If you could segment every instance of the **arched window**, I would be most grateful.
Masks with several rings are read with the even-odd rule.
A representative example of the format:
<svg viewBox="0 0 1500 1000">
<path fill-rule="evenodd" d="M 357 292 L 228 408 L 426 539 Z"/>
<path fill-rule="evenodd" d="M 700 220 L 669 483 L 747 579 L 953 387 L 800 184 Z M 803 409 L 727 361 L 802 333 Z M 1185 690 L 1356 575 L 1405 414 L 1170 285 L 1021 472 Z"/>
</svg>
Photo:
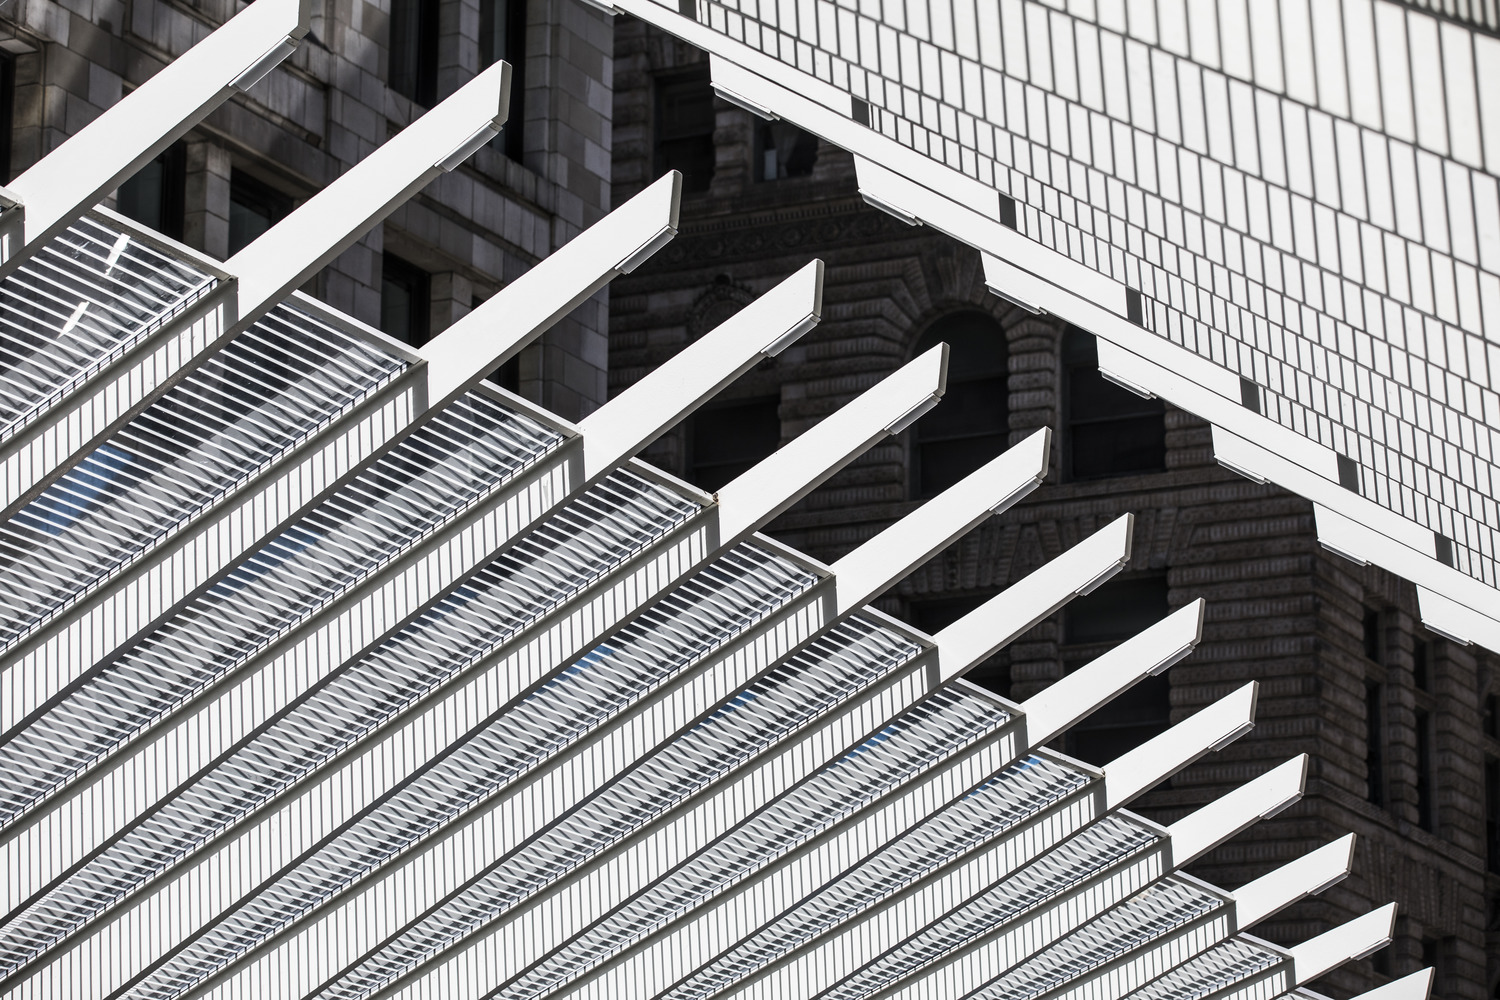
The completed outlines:
<svg viewBox="0 0 1500 1000">
<path fill-rule="evenodd" d="M 1007 348 L 1003 330 L 991 316 L 976 311 L 957 313 L 937 321 L 917 343 L 917 355 L 941 341 L 949 345 L 947 389 L 940 403 L 916 423 L 913 434 L 912 483 L 917 498 L 930 498 L 1008 448 L 1009 428 L 1008 423 Z"/>
<path fill-rule="evenodd" d="M 1104 378 L 1098 370 L 1096 341 L 1093 335 L 1070 325 L 1063 336 L 1063 452 L 1067 478 L 1077 481 L 1165 470 L 1164 406 L 1159 399 L 1146 399 Z"/>
</svg>

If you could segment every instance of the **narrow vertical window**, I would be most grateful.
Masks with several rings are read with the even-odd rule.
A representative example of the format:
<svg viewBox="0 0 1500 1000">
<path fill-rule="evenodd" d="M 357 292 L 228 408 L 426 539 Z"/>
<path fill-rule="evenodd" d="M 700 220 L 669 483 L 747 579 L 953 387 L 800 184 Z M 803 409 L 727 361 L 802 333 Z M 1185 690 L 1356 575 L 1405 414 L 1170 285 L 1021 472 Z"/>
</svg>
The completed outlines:
<svg viewBox="0 0 1500 1000">
<path fill-rule="evenodd" d="M 15 55 L 5 52 L 0 52 L 0 183 L 8 184 L 12 180 L 11 165 L 13 146 L 14 110 L 16 92 L 15 75 Z"/>
<path fill-rule="evenodd" d="M 234 170 L 231 175 L 229 217 L 229 254 L 234 255 L 290 213 L 292 206 L 291 198 L 239 170 Z"/>
<path fill-rule="evenodd" d="M 1114 579 L 1067 603 L 1063 613 L 1064 669 L 1070 672 L 1165 617 L 1168 610 L 1168 587 L 1165 575 Z M 1072 727 L 1067 737 L 1068 752 L 1089 763 L 1103 765 L 1166 730 L 1170 724 L 1170 677 L 1165 672 L 1161 676 L 1144 678 L 1087 718 Z"/>
<path fill-rule="evenodd" d="M 715 127 L 715 99 L 706 69 L 657 78 L 654 87 L 654 173 L 658 177 L 675 168 L 683 174 L 683 191 L 690 193 L 708 191 L 714 174 L 715 156 L 713 136 Z"/>
<path fill-rule="evenodd" d="M 1436 818 L 1434 796 L 1433 754 L 1432 750 L 1433 736 L 1433 722 L 1429 711 L 1419 709 L 1415 713 L 1415 730 L 1417 765 L 1416 782 L 1418 825 L 1429 832 L 1436 830 Z"/>
<path fill-rule="evenodd" d="M 1487 865 L 1489 871 L 1500 875 L 1500 758 L 1491 757 L 1486 759 L 1484 780 L 1485 798 L 1485 826 Z"/>
<path fill-rule="evenodd" d="M 1373 805 L 1384 806 L 1385 802 L 1383 738 L 1383 686 L 1373 681 L 1367 681 L 1365 686 L 1366 732 L 1367 798 Z"/>
<path fill-rule="evenodd" d="M 186 145 L 178 141 L 170 146 L 120 186 L 117 197 L 117 208 L 120 213 L 171 238 L 180 240 L 183 235 L 185 203 Z"/>
<path fill-rule="evenodd" d="M 412 346 L 421 346 L 429 337 L 430 275 L 414 265 L 390 253 L 385 253 L 382 260 L 381 309 L 381 331 Z"/>
<path fill-rule="evenodd" d="M 1062 337 L 1064 462 L 1069 480 L 1085 480 L 1162 471 L 1166 468 L 1164 405 L 1159 399 L 1145 399 L 1104 378 L 1097 368 L 1097 347 L 1094 335 L 1070 326 Z"/>
<path fill-rule="evenodd" d="M 480 56 L 482 68 L 503 60 L 511 65 L 510 95 L 506 124 L 495 142 L 502 153 L 512 160 L 521 161 L 524 153 L 524 101 L 526 56 L 527 0 L 480 0 Z"/>
<path fill-rule="evenodd" d="M 964 312 L 938 320 L 921 338 L 914 352 L 919 355 L 941 341 L 949 346 L 947 389 L 940 403 L 916 423 L 913 430 L 912 481 L 917 498 L 932 497 L 1004 451 L 1009 444 L 1008 357 L 1004 332 L 996 321 L 985 313 Z"/>
<path fill-rule="evenodd" d="M 439 35 L 438 12 L 439 4 L 434 0 L 393 0 L 389 25 L 389 46 L 388 83 L 392 89 L 420 105 L 430 108 L 436 101 L 436 85 Z"/>
</svg>

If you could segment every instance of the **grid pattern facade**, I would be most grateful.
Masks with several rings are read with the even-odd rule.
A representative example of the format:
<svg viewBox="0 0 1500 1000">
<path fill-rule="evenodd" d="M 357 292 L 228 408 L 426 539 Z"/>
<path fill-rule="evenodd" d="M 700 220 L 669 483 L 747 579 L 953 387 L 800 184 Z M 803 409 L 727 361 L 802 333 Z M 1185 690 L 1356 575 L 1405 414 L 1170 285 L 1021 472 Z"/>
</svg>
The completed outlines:
<svg viewBox="0 0 1500 1000">
<path fill-rule="evenodd" d="M 855 110 L 836 109 L 906 147 L 1015 200 L 1015 228 L 1029 239 L 1144 294 L 1142 325 L 1257 386 L 1259 413 L 1355 463 L 1347 487 L 1440 536 L 1439 556 L 1475 580 L 1496 587 L 1500 336 L 1500 193 L 1495 174 L 1500 155 L 1500 41 L 1466 25 L 1383 0 L 1325 4 L 1045 3 L 1040 1 L 870 5 L 829 0 L 774 4 L 702 0 L 694 17 L 719 34 L 848 94 Z"/>
</svg>

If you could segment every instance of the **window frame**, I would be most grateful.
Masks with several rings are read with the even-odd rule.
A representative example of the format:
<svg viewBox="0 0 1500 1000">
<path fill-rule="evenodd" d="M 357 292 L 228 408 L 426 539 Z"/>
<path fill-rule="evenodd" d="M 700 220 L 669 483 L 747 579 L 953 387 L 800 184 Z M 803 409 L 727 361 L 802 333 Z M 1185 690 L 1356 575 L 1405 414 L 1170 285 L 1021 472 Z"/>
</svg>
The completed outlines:
<svg viewBox="0 0 1500 1000">
<path fill-rule="evenodd" d="M 652 176 L 659 178 L 670 169 L 679 169 L 683 175 L 682 190 L 684 194 L 705 194 L 711 187 L 716 174 L 714 133 L 717 127 L 717 95 L 713 93 L 708 67 L 705 63 L 656 74 L 651 82 L 651 134 Z M 708 128 L 706 132 L 693 131 L 671 136 L 664 135 L 663 126 L 664 117 L 663 106 L 667 93 L 676 88 L 687 88 L 701 86 L 707 89 L 709 100 Z M 696 174 L 668 162 L 669 156 L 662 150 L 665 142 L 683 142 L 692 139 L 706 139 L 708 154 L 707 175 L 700 181 Z"/>
<path fill-rule="evenodd" d="M 1097 335 L 1070 324 L 1064 327 L 1059 339 L 1058 362 L 1059 380 L 1058 393 L 1061 469 L 1065 482 L 1091 482 L 1142 475 L 1155 475 L 1167 471 L 1167 456 L 1164 402 L 1158 398 L 1147 399 L 1105 378 L 1097 364 Z M 1118 471 L 1080 474 L 1077 469 L 1076 428 L 1080 426 L 1095 426 L 1127 420 L 1143 420 L 1147 417 L 1160 422 L 1161 465 Z M 1104 385 L 1119 392 L 1121 401 L 1127 396 L 1138 402 L 1137 412 L 1115 413 L 1081 419 L 1074 417 L 1074 371 L 1088 371 Z M 1080 337 L 1088 337 L 1087 359 L 1070 359 L 1070 341 L 1081 343 Z"/>
</svg>

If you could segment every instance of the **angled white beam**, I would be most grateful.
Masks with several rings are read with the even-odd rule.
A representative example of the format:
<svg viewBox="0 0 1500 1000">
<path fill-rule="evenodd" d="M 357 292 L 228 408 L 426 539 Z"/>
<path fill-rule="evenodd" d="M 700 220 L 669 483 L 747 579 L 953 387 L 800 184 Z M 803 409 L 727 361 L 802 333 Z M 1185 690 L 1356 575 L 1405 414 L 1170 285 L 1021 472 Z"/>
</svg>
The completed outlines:
<svg viewBox="0 0 1500 1000">
<path fill-rule="evenodd" d="M 1253 728 L 1258 685 L 1253 680 L 1143 744 L 1117 758 L 1104 768 L 1108 808 L 1113 809 L 1137 796 L 1206 754 L 1225 746 Z"/>
<path fill-rule="evenodd" d="M 700 338 L 579 424 L 584 436 L 584 479 L 599 475 L 655 438 L 660 428 L 673 426 L 707 398 L 721 390 L 762 359 L 772 357 L 816 325 L 820 316 L 824 267 L 821 260 L 813 260 L 704 337 Z M 865 408 L 883 409 L 891 405 L 887 397 L 922 379 L 927 370 L 908 366 L 883 382 L 880 395 L 860 404 L 861 397 L 820 423 L 816 434 L 804 435 L 781 450 L 792 450 L 804 461 L 781 480 L 762 480 L 761 466 L 739 478 L 786 487 L 788 494 L 817 485 L 797 486 L 799 468 L 817 468 L 830 475 L 844 464 L 833 455 L 843 441 L 837 428 L 847 424 L 851 429 L 868 423 Z M 750 499 L 744 488 L 730 484 L 719 491 L 724 508 L 746 504 Z M 941 371 L 936 369 L 927 388 L 913 388 L 913 393 L 941 394 Z M 724 538 L 737 537 L 743 530 L 731 517 L 730 528 L 721 527 Z M 853 444 L 845 454 L 857 455 L 880 434 Z M 768 520 L 747 508 L 745 515 L 753 524 Z M 777 453 L 764 461 L 784 466 Z"/>
<path fill-rule="evenodd" d="M 1366 992 L 1358 995 L 1354 1000 L 1426 1000 L 1430 995 L 1435 969 L 1427 968 Z"/>
<path fill-rule="evenodd" d="M 24 205 L 24 248 L 14 247 L 0 266 L 0 277 L 14 268 L 29 249 L 35 248 L 124 181 L 231 96 L 252 86 L 293 51 L 309 27 L 311 0 L 264 0 L 251 4 L 152 77 L 9 184 L 9 192 Z"/>
<path fill-rule="evenodd" d="M 503 62 L 492 65 L 389 140 L 226 262 L 225 269 L 239 278 L 240 325 L 258 317 L 358 239 L 404 201 L 442 173 L 450 171 L 498 133 L 505 120 L 511 76 L 510 66 Z"/>
<path fill-rule="evenodd" d="M 1352 867 L 1355 843 L 1354 834 L 1348 834 L 1268 873 L 1242 886 L 1233 892 L 1236 923 L 1236 928 L 1242 930 L 1252 926 L 1305 897 L 1316 894 L 1347 877 Z M 1174 855 L 1174 863 L 1184 864 L 1189 860 Z"/>
<path fill-rule="evenodd" d="M 949 680 L 983 660 L 1014 637 L 1020 635 L 1078 595 L 1086 594 L 1119 571 L 1129 558 L 1134 518 L 1129 512 L 1028 575 L 1024 588 L 1014 585 L 937 634 L 943 680 Z"/>
<path fill-rule="evenodd" d="M 1301 754 L 1266 772 L 1181 819 L 1171 827 L 1175 864 L 1186 864 L 1261 819 L 1272 817 L 1299 799 L 1304 792 L 1309 760 L 1308 754 Z"/>
<path fill-rule="evenodd" d="M 429 400 L 435 405 L 479 380 L 515 354 L 531 339 L 527 331 L 546 329 L 617 276 L 630 270 L 666 243 L 677 231 L 681 184 L 681 174 L 674 169 L 526 272 L 418 350 L 428 363 Z"/>
<path fill-rule="evenodd" d="M 1199 598 L 1076 670 L 1059 679 L 1023 703 L 1028 743 L 1041 746 L 1094 712 L 1142 677 L 1158 675 L 1190 654 L 1201 639 L 1206 603 Z"/>
<path fill-rule="evenodd" d="M 941 369 L 926 355 L 888 377 L 844 408 L 804 433 L 798 440 L 811 443 L 803 453 L 811 458 L 790 474 L 770 457 L 738 479 L 752 485 L 741 494 L 750 510 L 737 512 L 734 497 L 721 497 L 720 507 L 708 509 L 718 518 L 732 517 L 737 525 L 753 514 L 765 520 L 854 458 L 872 438 L 878 438 L 926 395 L 935 394 L 941 387 Z M 533 836 L 552 813 L 544 814 L 527 790 L 546 780 L 555 766 L 538 773 L 528 772 L 515 789 L 508 782 L 486 793 L 487 800 L 480 808 L 470 808 L 462 821 L 441 831 L 404 864 L 426 864 L 421 859 L 435 850 L 446 857 L 450 845 L 473 835 L 474 824 L 492 824 L 501 820 L 510 837 Z M 620 621 L 595 614 L 581 629 L 567 629 L 565 637 L 552 634 L 546 622 L 527 629 L 527 635 L 537 635 L 541 655 L 553 657 L 554 667 L 489 715 L 484 726 L 505 726 L 508 714 L 527 698 L 536 697 L 543 686 L 582 654 L 595 647 Z M 454 892 L 468 878 L 480 877 L 484 870 L 469 872 L 455 868 L 430 883 L 423 895 L 384 899 L 383 904 L 405 920 L 417 917 L 427 904 L 441 899 L 443 888 Z M 717 546 L 712 542 L 698 559 L 683 560 L 657 585 L 669 587 L 739 538 L 720 532 Z M 396 740 L 398 745 L 406 748 L 409 739 L 395 724 L 428 706 L 452 687 L 451 682 L 407 709 L 379 731 L 383 737 Z M 367 894 L 382 898 L 389 893 L 390 880 L 373 877 L 358 880 L 352 905 L 358 908 Z M 762 468 L 770 463 L 777 468 L 779 487 L 787 499 L 777 503 L 765 504 L 766 490 L 762 485 L 772 474 Z M 516 651 L 519 640 L 508 642 L 478 666 L 482 670 L 503 669 L 508 654 Z M 652 827 L 660 826 L 721 785 L 722 781 L 652 820 Z M 441 754 L 450 744 L 442 741 L 471 738 L 472 733 L 453 733 L 444 728 L 445 737 L 434 736 L 422 753 Z M 257 949 L 204 987 L 220 983 L 263 956 L 266 949 Z M 284 826 L 272 815 L 261 821 L 270 839 L 284 838 Z M 338 904 L 310 917 L 310 923 L 337 918 Z M 864 425 L 836 417 L 852 409 Z M 484 686 L 486 682 L 466 671 L 463 681 Z M 310 793 L 317 802 L 326 802 L 326 795 L 315 790 Z M 519 800 L 529 808 L 517 814 L 512 805 Z M 602 856 L 590 860 L 591 867 L 604 863 Z M 288 938 L 284 932 L 270 943 L 276 944 Z M 337 783 L 341 780 L 337 774 L 322 781 Z M 812 466 L 811 461 L 828 462 L 829 466 Z M 350 756 L 351 766 L 360 767 L 360 761 Z M 355 746 L 368 746 L 368 740 Z"/>
<path fill-rule="evenodd" d="M 891 580 L 899 579 L 994 513 L 1004 510 L 1039 486 L 1046 476 L 1051 437 L 1050 428 L 1042 428 L 927 502 L 834 563 L 838 614 L 843 614 L 860 607 L 885 590 Z"/>
<path fill-rule="evenodd" d="M 1359 960 L 1391 943 L 1396 915 L 1396 904 L 1390 903 L 1362 915 L 1287 950 L 1292 965 L 1294 985 L 1301 986 L 1346 963 Z"/>
<path fill-rule="evenodd" d="M 149 567 L 124 573 L 70 605 L 40 631 L 7 651 L 8 666 L 0 667 L 0 677 L 27 670 L 24 699 L 33 705 L 46 701 L 92 665 L 168 618 L 183 601 L 212 576 L 228 571 L 363 470 L 368 460 L 331 479 L 314 458 L 284 463 L 275 480 L 224 513 L 153 548 Z M 446 368 L 448 381 L 470 382 L 469 375 L 453 370 L 480 355 L 493 360 L 471 363 L 482 375 L 540 336 L 568 311 L 562 304 L 586 296 L 618 274 L 619 253 L 627 247 L 632 252 L 675 228 L 679 186 L 666 176 L 580 234 L 424 347 L 423 352 L 466 324 L 465 338 L 479 341 L 457 358 L 441 357 L 427 362 L 429 416 L 458 394 L 433 391 L 434 369 Z M 385 394 L 378 393 L 332 424 L 314 434 L 299 450 L 339 456 L 340 463 L 350 460 L 341 437 L 360 414 L 379 405 Z M 27 664 L 27 657 L 70 634 L 72 646 L 58 668 L 43 671 Z M 404 427 L 388 428 L 393 441 L 413 432 L 423 421 L 421 392 L 412 392 Z M 26 713 L 12 700 L 5 715 L 12 719 Z M 722 354 L 737 358 L 730 342 L 720 344 Z M 376 438 L 362 442 L 373 452 L 381 442 Z M 776 319 L 762 315 L 761 320 L 773 326 Z"/>
<path fill-rule="evenodd" d="M 1182 609 L 1141 636 L 1112 650 L 1102 668 L 1090 674 L 1103 691 L 1118 692 L 1151 673 L 1157 673 L 1192 649 L 1201 628 L 1202 601 Z M 905 822 L 915 822 L 910 804 L 903 804 L 910 789 L 901 786 L 879 797 L 736 886 L 736 899 L 892 804 L 900 806 L 900 818 L 877 825 L 883 837 L 897 836 Z M 1029 606 L 1049 603 L 1074 592 L 1078 586 L 1098 579 L 1099 560 L 1077 559 L 1072 581 L 1067 574 L 1046 575 L 1040 569 L 990 601 L 999 603 L 1023 601 Z M 1007 744 L 1002 767 L 1034 749 L 1051 736 L 1045 723 L 1038 739 L 1026 723 L 1025 712 L 1032 702 L 1024 704 L 1009 728 L 980 741 L 944 766 L 955 771 L 967 765 L 970 757 L 990 752 L 990 745 Z M 569 994 L 577 993 L 583 986 L 612 972 L 693 920 L 696 915 L 690 911 L 669 922 L 568 985 Z M 937 638 L 939 656 L 951 664 L 956 676 L 990 654 L 985 644 L 964 643 L 959 654 L 950 655 L 943 646 L 945 631 Z M 1027 620 L 981 607 L 974 612 L 982 623 L 1009 622 L 1012 632 L 998 641 L 1003 644 L 1032 626 Z M 1125 518 L 1097 533 L 1105 539 L 1098 550 L 1111 561 L 1121 553 L 1118 526 L 1129 527 Z M 788 962 L 816 946 L 819 935 L 789 955 L 754 973 L 759 982 Z M 865 852 L 876 850 L 883 842 L 873 833 L 840 859 L 851 865 Z M 1062 705 L 1068 694 L 1051 699 L 1054 721 L 1067 711 Z M 923 803 L 928 810 L 942 809 L 946 801 L 940 798 Z M 1074 708 L 1080 718 L 1096 707 L 1086 702 Z M 1090 692 L 1101 704 L 1110 694 Z M 858 549 L 855 566 L 869 558 Z M 876 547 L 882 541 L 879 535 L 865 544 Z M 968 662 L 957 659 L 960 654 L 979 658 Z M 956 515 L 960 509 L 946 505 L 943 509 Z M 964 483 L 953 488 L 961 493 Z"/>
<path fill-rule="evenodd" d="M 9 518 L 99 446 L 114 432 L 217 350 L 246 329 L 417 190 L 443 172 L 452 169 L 497 132 L 507 105 L 509 66 L 497 62 L 387 142 L 229 260 L 223 266 L 237 280 L 237 315 L 226 315 L 185 351 L 173 352 L 168 363 L 137 371 L 128 357 L 121 362 L 125 371 L 110 370 L 99 388 L 33 425 L 25 434 L 1 446 L 5 506 L 0 519 Z M 23 443 L 32 445 L 28 451 L 16 451 Z"/>
<path fill-rule="evenodd" d="M 347 632 L 352 624 L 365 638 L 341 634 L 331 648 L 359 650 L 345 659 L 318 645 L 310 669 L 296 671 L 294 679 L 275 682 L 276 697 L 256 699 L 246 730 L 280 713 L 345 664 L 351 662 L 385 631 L 382 594 L 400 600 L 416 618 L 448 585 L 484 565 L 516 537 L 495 532 L 494 518 L 522 491 L 547 472 L 544 468 L 487 498 L 487 502 L 424 541 L 261 650 L 229 675 L 172 710 L 156 727 L 139 732 L 86 784 L 65 788 L 33 808 L 23 823 L 6 831 L 0 852 L 19 850 L 17 836 L 34 827 L 64 822 L 71 802 L 91 793 L 117 797 L 121 806 L 108 819 L 50 856 L 38 884 L 46 884 L 127 824 L 135 821 L 194 775 L 182 773 L 155 786 L 150 797 L 132 793 L 125 775 L 138 766 L 154 772 L 171 752 L 171 732 L 186 731 L 210 702 L 233 701 L 247 674 L 276 673 L 280 657 L 332 629 Z M 599 479 L 628 457 L 631 450 L 654 438 L 719 386 L 720 382 L 693 384 L 688 377 L 714 377 L 725 383 L 760 360 L 779 340 L 783 344 L 807 328 L 806 317 L 816 306 L 816 264 L 783 283 L 799 293 L 750 304 L 734 320 L 747 316 L 763 339 L 750 341 L 736 334 L 745 324 L 716 329 L 693 346 L 714 354 L 714 363 L 683 370 L 660 369 L 593 414 L 589 426 L 609 428 L 615 414 L 624 422 L 635 418 L 628 434 L 617 434 L 596 452 Z M 934 380 L 922 389 L 927 395 L 941 390 L 940 370 L 914 362 L 849 404 L 874 430 L 830 418 L 803 436 L 816 444 L 807 455 L 829 465 L 808 464 L 776 481 L 785 501 L 760 509 L 763 491 L 750 491 L 745 504 L 733 507 L 745 532 L 801 496 L 853 457 L 914 402 L 913 370 Z M 551 492 L 541 504 L 526 504 L 526 524 L 534 524 L 592 482 L 568 478 L 568 488 Z M 234 743 L 226 727 L 211 731 L 201 759 L 212 760 Z M 631 395 L 671 395 L 675 403 L 666 409 L 631 401 Z M 548 622 L 564 616 L 579 602 L 573 600 L 546 615 Z M 668 423 L 652 426 L 640 419 L 641 410 Z M 432 560 L 445 552 L 440 572 L 433 572 Z M 710 530 L 723 515 L 721 508 L 714 509 Z M 372 609 L 369 615 L 353 613 L 363 605 Z M 756 481 L 753 470 L 740 478 Z"/>
</svg>

